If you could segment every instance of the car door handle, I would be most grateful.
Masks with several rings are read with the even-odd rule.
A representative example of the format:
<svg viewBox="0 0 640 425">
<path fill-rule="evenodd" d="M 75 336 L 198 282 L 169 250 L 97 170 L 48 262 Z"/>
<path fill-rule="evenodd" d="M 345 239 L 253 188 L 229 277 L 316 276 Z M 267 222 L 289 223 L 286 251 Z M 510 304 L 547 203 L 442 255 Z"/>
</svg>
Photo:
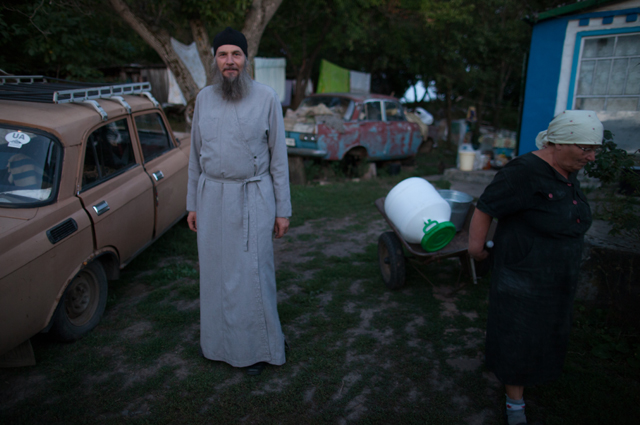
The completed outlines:
<svg viewBox="0 0 640 425">
<path fill-rule="evenodd" d="M 162 171 L 157 171 L 152 174 L 156 181 L 158 181 L 164 178 L 164 175 Z"/>
<path fill-rule="evenodd" d="M 97 215 L 99 216 L 106 212 L 110 210 L 110 208 L 107 202 L 103 201 L 93 206 L 93 208 Z"/>
</svg>

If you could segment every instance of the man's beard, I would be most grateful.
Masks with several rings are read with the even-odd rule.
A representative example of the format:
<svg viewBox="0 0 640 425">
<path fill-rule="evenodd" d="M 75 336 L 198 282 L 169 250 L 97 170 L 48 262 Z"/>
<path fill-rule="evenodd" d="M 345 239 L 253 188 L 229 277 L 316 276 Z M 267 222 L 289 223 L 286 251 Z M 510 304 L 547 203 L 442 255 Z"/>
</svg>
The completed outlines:
<svg viewBox="0 0 640 425">
<path fill-rule="evenodd" d="M 251 87 L 251 78 L 248 70 L 249 66 L 247 62 L 246 64 L 238 73 L 237 77 L 225 77 L 215 63 L 213 67 L 213 83 L 215 91 L 225 100 L 230 101 L 236 101 L 245 97 L 249 94 Z"/>
</svg>

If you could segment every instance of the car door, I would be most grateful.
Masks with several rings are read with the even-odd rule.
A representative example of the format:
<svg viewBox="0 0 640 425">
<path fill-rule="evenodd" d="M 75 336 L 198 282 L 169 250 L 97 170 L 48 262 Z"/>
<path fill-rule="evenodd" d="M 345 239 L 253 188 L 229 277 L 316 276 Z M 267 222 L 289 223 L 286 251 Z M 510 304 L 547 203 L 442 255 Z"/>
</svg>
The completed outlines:
<svg viewBox="0 0 640 425">
<path fill-rule="evenodd" d="M 176 142 L 167 130 L 167 126 L 162 115 L 156 111 L 134 114 L 134 120 L 137 138 L 139 142 L 143 158 L 145 170 L 150 176 L 154 186 L 155 208 L 155 237 L 160 235 L 185 214 L 186 210 L 186 198 L 184 189 L 187 185 L 188 179 L 188 159 L 183 151 L 177 148 Z"/>
<path fill-rule="evenodd" d="M 379 100 L 370 100 L 364 102 L 360 116 L 359 129 L 359 133 L 360 145 L 364 146 L 367 150 L 369 157 L 375 159 L 384 159 L 387 155 L 387 142 L 388 136 L 387 125 L 383 120 L 382 102 Z"/>
<path fill-rule="evenodd" d="M 139 150 L 135 148 L 131 130 L 131 121 L 128 116 L 113 120 L 93 130 L 87 138 L 84 146 L 81 188 L 79 196 L 94 225 L 96 250 L 107 246 L 115 248 L 119 255 L 121 264 L 127 263 L 136 253 L 152 240 L 154 228 L 154 207 L 153 184 L 142 166 L 142 160 L 139 156 Z"/>
<path fill-rule="evenodd" d="M 76 268 L 93 253 L 93 234 L 90 219 L 84 211 L 79 199 L 60 187 L 60 181 L 66 180 L 68 172 L 71 181 L 76 175 L 76 161 L 66 159 L 75 155 L 70 152 L 74 147 L 63 150 L 63 146 L 53 135 L 22 126 L 16 127 L 0 124 L 1 141 L 18 130 L 26 144 L 16 146 L 0 142 L 0 295 L 0 354 L 16 346 L 44 328 L 57 304 L 61 290 Z M 27 179 L 27 185 L 20 185 L 19 179 Z"/>
<path fill-rule="evenodd" d="M 386 152 L 389 158 L 402 158 L 408 156 L 418 148 L 420 141 L 416 139 L 417 146 L 412 151 L 412 146 L 414 141 L 413 132 L 413 127 L 406 119 L 402 106 L 399 102 L 386 100 L 384 103 L 385 119 L 387 124 L 388 138 L 388 142 Z"/>
</svg>

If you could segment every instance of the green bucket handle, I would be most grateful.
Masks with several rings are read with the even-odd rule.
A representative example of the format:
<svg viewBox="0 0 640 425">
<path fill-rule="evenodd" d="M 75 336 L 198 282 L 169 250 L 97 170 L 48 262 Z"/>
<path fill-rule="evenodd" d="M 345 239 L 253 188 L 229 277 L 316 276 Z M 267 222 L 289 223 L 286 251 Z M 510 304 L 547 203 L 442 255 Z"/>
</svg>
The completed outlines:
<svg viewBox="0 0 640 425">
<path fill-rule="evenodd" d="M 428 232 L 427 228 L 429 227 L 436 226 L 438 223 L 438 221 L 437 221 L 429 219 L 427 220 L 429 221 L 425 222 L 425 225 L 422 232 L 426 234 Z"/>
</svg>

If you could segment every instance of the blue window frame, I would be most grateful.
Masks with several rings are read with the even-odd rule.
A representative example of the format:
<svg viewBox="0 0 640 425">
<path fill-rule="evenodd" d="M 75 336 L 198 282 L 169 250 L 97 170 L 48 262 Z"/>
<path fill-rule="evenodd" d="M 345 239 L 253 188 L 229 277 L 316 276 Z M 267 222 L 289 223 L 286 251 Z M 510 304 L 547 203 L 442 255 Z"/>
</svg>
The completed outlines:
<svg viewBox="0 0 640 425">
<path fill-rule="evenodd" d="M 600 111 L 640 111 L 640 27 L 609 30 L 587 31 L 578 33 L 576 40 L 567 109 L 586 109 Z"/>
</svg>

